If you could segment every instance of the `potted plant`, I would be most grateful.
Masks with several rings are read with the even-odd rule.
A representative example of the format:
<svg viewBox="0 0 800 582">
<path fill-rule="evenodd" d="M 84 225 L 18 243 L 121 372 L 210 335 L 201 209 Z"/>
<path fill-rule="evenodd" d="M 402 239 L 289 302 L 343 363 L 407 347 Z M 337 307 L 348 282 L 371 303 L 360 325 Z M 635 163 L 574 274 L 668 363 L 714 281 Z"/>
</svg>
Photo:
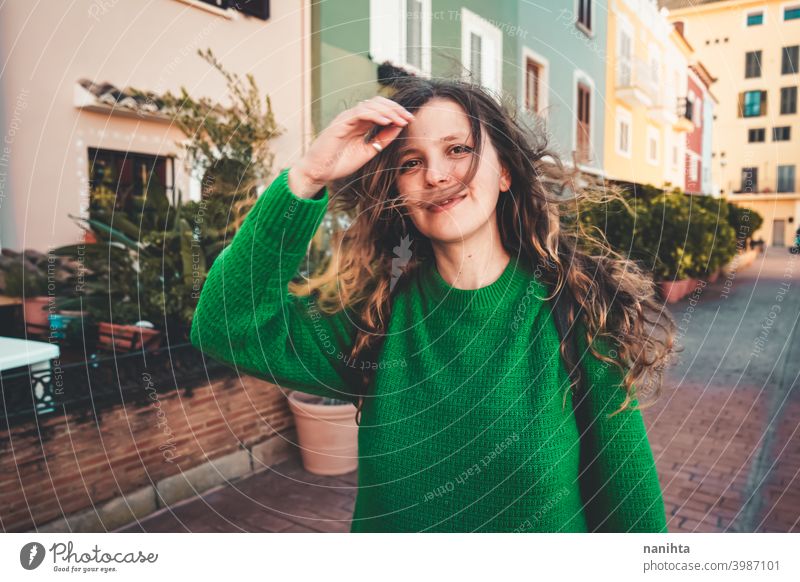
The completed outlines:
<svg viewBox="0 0 800 582">
<path fill-rule="evenodd" d="M 45 336 L 48 332 L 48 306 L 50 299 L 47 293 L 48 289 L 47 270 L 47 256 L 34 250 L 27 250 L 21 253 L 10 256 L 6 255 L 3 266 L 4 276 L 4 292 L 6 296 L 22 298 L 23 302 L 23 313 L 27 334 L 34 336 Z"/>
<path fill-rule="evenodd" d="M 356 408 L 352 403 L 334 398 L 318 396 L 292 390 L 288 399 L 290 408 L 293 412 L 303 464 L 307 471 L 320 475 L 341 475 L 355 470 L 358 465 L 358 427 L 355 421 Z"/>
</svg>

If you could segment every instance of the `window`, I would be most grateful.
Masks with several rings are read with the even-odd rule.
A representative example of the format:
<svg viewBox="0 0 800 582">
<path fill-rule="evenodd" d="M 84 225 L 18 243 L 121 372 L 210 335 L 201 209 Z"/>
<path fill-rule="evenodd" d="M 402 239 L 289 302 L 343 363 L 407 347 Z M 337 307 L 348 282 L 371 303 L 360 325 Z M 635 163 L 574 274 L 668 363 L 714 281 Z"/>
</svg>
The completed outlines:
<svg viewBox="0 0 800 582">
<path fill-rule="evenodd" d="M 522 91 L 525 109 L 534 114 L 542 114 L 546 109 L 548 102 L 547 96 L 548 86 L 547 76 L 548 74 L 548 61 L 526 47 L 523 47 L 524 74 Z"/>
<path fill-rule="evenodd" d="M 406 62 L 410 65 L 420 70 L 423 70 L 422 57 L 422 47 L 423 9 L 421 0 L 407 0 L 406 21 Z"/>
<path fill-rule="evenodd" d="M 656 45 L 651 44 L 648 51 L 649 63 L 650 86 L 658 90 L 660 85 L 660 71 L 661 55 L 659 50 Z"/>
<path fill-rule="evenodd" d="M 787 87 L 781 88 L 781 97 L 780 114 L 793 114 L 797 112 L 797 86 L 792 87 Z"/>
<path fill-rule="evenodd" d="M 790 141 L 790 126 L 782 126 L 780 127 L 773 127 L 773 141 Z"/>
<path fill-rule="evenodd" d="M 697 182 L 699 175 L 699 160 L 696 160 L 694 156 L 689 156 L 689 182 Z"/>
<path fill-rule="evenodd" d="M 794 74 L 798 72 L 798 56 L 800 45 L 795 45 L 793 46 L 783 47 L 781 70 L 781 74 Z"/>
<path fill-rule="evenodd" d="M 755 129 L 748 129 L 748 143 L 761 143 L 765 141 L 765 128 L 757 128 Z"/>
<path fill-rule="evenodd" d="M 621 19 L 619 31 L 617 60 L 618 66 L 618 86 L 625 87 L 630 87 L 632 79 L 633 34 L 631 29 Z"/>
<path fill-rule="evenodd" d="M 268 20 L 270 13 L 270 4 L 269 0 L 199 0 L 200 2 L 211 5 L 224 10 L 230 9 L 239 11 L 247 15 L 253 16 L 263 20 Z"/>
<path fill-rule="evenodd" d="M 592 28 L 592 0 L 578 0 L 577 5 L 577 22 L 578 27 L 583 29 L 587 32 L 591 32 Z"/>
<path fill-rule="evenodd" d="M 369 36 L 369 57 L 376 63 L 389 62 L 396 66 L 406 68 L 423 76 L 429 75 L 431 68 L 431 0 L 370 0 Z"/>
<path fill-rule="evenodd" d="M 590 115 L 591 103 L 591 88 L 586 84 L 582 82 L 578 82 L 577 87 L 577 120 L 576 151 L 576 158 L 578 163 L 585 163 L 589 161 L 591 148 L 591 119 Z"/>
<path fill-rule="evenodd" d="M 750 51 L 746 53 L 746 57 L 745 78 L 756 78 L 761 76 L 761 60 L 762 50 Z"/>
<path fill-rule="evenodd" d="M 755 167 L 742 168 L 741 185 L 741 192 L 750 193 L 758 192 L 758 169 Z"/>
<path fill-rule="evenodd" d="M 758 90 L 754 91 L 748 91 L 740 94 L 740 104 L 739 108 L 740 112 L 740 116 L 747 117 L 755 117 L 765 115 L 766 113 L 767 92 Z"/>
<path fill-rule="evenodd" d="M 752 12 L 747 14 L 746 21 L 746 26 L 755 26 L 762 25 L 764 21 L 764 12 Z"/>
<path fill-rule="evenodd" d="M 660 133 L 658 129 L 652 126 L 648 126 L 647 131 L 648 140 L 647 147 L 647 159 L 649 163 L 657 165 L 659 160 L 659 149 Z"/>
<path fill-rule="evenodd" d="M 616 136 L 615 141 L 617 154 L 626 157 L 631 157 L 631 151 L 632 116 L 630 111 L 621 107 L 617 107 L 616 112 Z"/>
<path fill-rule="evenodd" d="M 795 165 L 778 165 L 777 168 L 778 181 L 777 186 L 777 192 L 785 193 L 790 192 L 795 192 Z"/>
<path fill-rule="evenodd" d="M 102 193 L 114 195 L 114 208 L 126 212 L 140 211 L 144 193 L 152 196 L 160 190 L 174 203 L 174 158 L 121 151 L 88 148 L 89 170 L 90 204 L 97 204 Z"/>
<path fill-rule="evenodd" d="M 502 34 L 499 28 L 493 25 L 488 21 L 463 7 L 461 11 L 462 35 L 461 39 L 462 57 L 462 63 L 473 79 L 492 92 L 499 95 L 502 85 Z"/>
<path fill-rule="evenodd" d="M 784 21 L 800 19 L 800 5 L 793 5 L 795 6 L 784 7 L 784 17 L 783 15 Z"/>
</svg>

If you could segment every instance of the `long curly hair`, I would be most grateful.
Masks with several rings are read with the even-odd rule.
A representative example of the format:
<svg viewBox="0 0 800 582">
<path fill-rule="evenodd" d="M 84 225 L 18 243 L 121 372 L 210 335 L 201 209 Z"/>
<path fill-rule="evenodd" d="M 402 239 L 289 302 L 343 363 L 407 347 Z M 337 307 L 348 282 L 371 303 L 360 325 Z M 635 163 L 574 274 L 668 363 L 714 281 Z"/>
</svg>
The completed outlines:
<svg viewBox="0 0 800 582">
<path fill-rule="evenodd" d="M 464 80 L 405 77 L 396 79 L 390 98 L 414 113 L 435 97 L 458 102 L 468 117 L 475 146 L 470 169 L 462 183 L 455 185 L 459 190 L 474 177 L 480 158 L 483 131 L 487 133 L 500 161 L 511 174 L 511 189 L 499 197 L 496 216 L 502 243 L 507 252 L 535 270 L 537 278 L 549 288 L 551 309 L 556 303 L 567 329 L 562 332 L 560 351 L 574 390 L 582 378 L 573 338 L 580 321 L 591 353 L 599 359 L 624 371 L 625 399 L 617 414 L 644 393 L 660 395 L 663 372 L 673 350 L 676 325 L 656 296 L 654 280 L 634 262 L 612 249 L 599 229 L 588 225 L 580 218 L 588 207 L 614 200 L 626 201 L 619 189 L 588 180 L 575 169 L 569 170 L 547 143 L 546 133 L 533 129 L 509 107 L 500 103 L 479 86 Z M 332 208 L 350 216 L 350 225 L 332 234 L 330 259 L 325 267 L 302 282 L 291 282 L 290 291 L 298 295 L 314 295 L 321 312 L 331 314 L 348 307 L 357 317 L 357 331 L 350 355 L 351 361 L 376 362 L 390 318 L 393 298 L 421 266 L 434 258 L 431 242 L 416 229 L 395 184 L 399 169 L 399 146 L 405 135 L 405 130 L 378 155 L 352 175 L 328 184 Z M 372 365 L 349 367 L 358 397 L 357 422 L 369 390 Z M 404 261 L 397 261 L 396 247 L 406 237 L 413 241 L 413 253 Z M 596 337 L 612 342 L 613 349 L 604 355 L 592 344 Z"/>
</svg>

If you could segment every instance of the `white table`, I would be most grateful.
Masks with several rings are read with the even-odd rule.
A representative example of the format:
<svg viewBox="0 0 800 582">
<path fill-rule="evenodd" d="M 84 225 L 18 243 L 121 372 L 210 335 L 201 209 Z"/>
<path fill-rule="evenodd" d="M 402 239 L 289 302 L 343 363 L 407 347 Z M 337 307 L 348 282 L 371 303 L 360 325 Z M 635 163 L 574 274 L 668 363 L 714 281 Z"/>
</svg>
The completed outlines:
<svg viewBox="0 0 800 582">
<path fill-rule="evenodd" d="M 0 372 L 22 367 L 29 366 L 32 374 L 36 374 L 44 382 L 50 382 L 51 360 L 60 357 L 60 349 L 58 345 L 46 342 L 27 340 L 18 338 L 0 337 Z M 52 406 L 52 395 L 45 393 L 42 383 L 37 382 L 34 396 L 37 404 L 37 411 L 41 413 L 55 410 Z"/>
</svg>

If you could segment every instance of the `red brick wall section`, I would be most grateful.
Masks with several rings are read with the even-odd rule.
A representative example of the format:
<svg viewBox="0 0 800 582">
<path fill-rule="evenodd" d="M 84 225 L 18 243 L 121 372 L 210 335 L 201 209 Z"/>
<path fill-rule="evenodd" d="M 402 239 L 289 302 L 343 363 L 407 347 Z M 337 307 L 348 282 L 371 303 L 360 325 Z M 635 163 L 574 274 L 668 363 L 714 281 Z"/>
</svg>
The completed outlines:
<svg viewBox="0 0 800 582">
<path fill-rule="evenodd" d="M 69 416 L 41 417 L 39 427 L 53 429 L 41 440 L 36 424 L 13 427 L 0 436 L 0 525 L 5 532 L 24 531 L 127 493 L 215 458 L 255 445 L 292 426 L 293 420 L 283 391 L 272 384 L 247 376 L 234 376 L 195 388 L 191 397 L 172 391 L 165 394 L 153 394 L 148 405 L 121 405 L 100 414 L 100 422 L 88 421 L 79 422 Z"/>
</svg>

